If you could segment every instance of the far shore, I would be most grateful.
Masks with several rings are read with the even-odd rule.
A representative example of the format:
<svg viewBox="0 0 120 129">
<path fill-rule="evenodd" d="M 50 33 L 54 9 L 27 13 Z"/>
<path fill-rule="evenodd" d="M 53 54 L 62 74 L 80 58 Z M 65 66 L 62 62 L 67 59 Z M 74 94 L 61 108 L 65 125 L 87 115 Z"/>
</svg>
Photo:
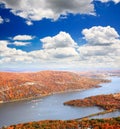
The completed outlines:
<svg viewBox="0 0 120 129">
<path fill-rule="evenodd" d="M 40 99 L 44 97 L 51 96 L 49 95 L 59 94 L 73 92 L 78 92 L 83 91 L 94 88 L 98 88 L 102 86 L 98 85 L 90 88 L 78 89 L 72 89 L 64 91 L 57 92 L 53 92 L 48 94 L 38 96 L 25 98 L 12 100 L 8 101 L 0 101 L 0 104 L 10 103 L 22 101 L 33 100 Z"/>
</svg>

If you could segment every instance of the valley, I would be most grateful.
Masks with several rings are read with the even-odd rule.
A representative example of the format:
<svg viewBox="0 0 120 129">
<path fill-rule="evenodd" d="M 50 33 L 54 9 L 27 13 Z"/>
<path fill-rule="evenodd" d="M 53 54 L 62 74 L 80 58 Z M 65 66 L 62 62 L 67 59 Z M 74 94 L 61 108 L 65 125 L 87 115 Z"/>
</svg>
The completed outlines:
<svg viewBox="0 0 120 129">
<path fill-rule="evenodd" d="M 1 90 L 0 95 L 1 99 L 0 110 L 1 117 L 0 122 L 0 127 L 8 129 L 12 129 L 23 128 L 27 129 L 28 127 L 33 128 L 38 128 L 36 127 L 43 128 L 60 128 L 61 122 L 63 126 L 62 128 L 68 128 L 68 127 L 76 129 L 82 127 L 104 127 L 106 126 L 114 128 L 119 127 L 119 118 L 120 114 L 119 107 L 119 92 L 120 94 L 119 85 L 120 80 L 118 73 L 116 77 L 116 71 L 112 77 L 109 72 L 101 73 L 94 73 L 88 72 L 83 74 L 83 73 L 63 71 L 40 71 L 42 72 L 24 73 L 1 72 L 0 77 Z M 72 102 L 72 106 L 64 105 L 68 101 L 73 100 L 78 104 Z M 82 102 L 79 106 L 78 98 Z M 19 101 L 23 99 L 25 101 Z M 108 124 L 112 122 L 112 125 Z M 103 117 L 105 113 L 105 118 Z M 99 116 L 102 118 L 100 120 Z M 33 122 L 38 121 L 40 122 Z"/>
</svg>

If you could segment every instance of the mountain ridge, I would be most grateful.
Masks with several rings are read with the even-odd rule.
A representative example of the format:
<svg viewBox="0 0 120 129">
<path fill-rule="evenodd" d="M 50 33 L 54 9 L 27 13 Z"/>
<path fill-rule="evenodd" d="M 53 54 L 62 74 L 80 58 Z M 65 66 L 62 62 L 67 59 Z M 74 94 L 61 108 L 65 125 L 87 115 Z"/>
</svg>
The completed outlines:
<svg viewBox="0 0 120 129">
<path fill-rule="evenodd" d="M 40 97 L 56 93 L 60 92 L 71 91 L 78 90 L 76 89 L 82 90 L 95 87 L 99 87 L 98 85 L 103 82 L 106 82 L 106 80 L 95 79 L 84 77 L 81 76 L 73 72 L 63 71 L 39 71 L 41 72 L 23 73 L 4 72 L 0 72 L 0 102 L 7 102 L 19 100 L 23 99 Z"/>
</svg>

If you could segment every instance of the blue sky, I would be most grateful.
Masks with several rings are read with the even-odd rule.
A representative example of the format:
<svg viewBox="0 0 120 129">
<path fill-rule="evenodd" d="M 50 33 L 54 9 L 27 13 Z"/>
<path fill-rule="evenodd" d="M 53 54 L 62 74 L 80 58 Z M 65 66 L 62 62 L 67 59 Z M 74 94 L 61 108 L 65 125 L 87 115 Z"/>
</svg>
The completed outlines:
<svg viewBox="0 0 120 129">
<path fill-rule="evenodd" d="M 91 68 L 120 68 L 120 4 L 120 0 L 71 0 L 67 1 L 61 0 L 18 0 L 20 1 L 12 0 L 0 0 L 0 66 L 0 70 L 17 70 L 15 71 L 24 70 L 33 70 L 56 69 L 76 69 L 78 70 Z"/>
</svg>

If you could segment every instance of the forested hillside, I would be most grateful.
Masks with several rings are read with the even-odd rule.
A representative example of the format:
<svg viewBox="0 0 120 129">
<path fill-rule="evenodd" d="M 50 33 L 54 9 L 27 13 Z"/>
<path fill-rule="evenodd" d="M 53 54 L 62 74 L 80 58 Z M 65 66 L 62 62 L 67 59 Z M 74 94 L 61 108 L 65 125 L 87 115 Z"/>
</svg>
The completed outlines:
<svg viewBox="0 0 120 129">
<path fill-rule="evenodd" d="M 19 100 L 27 98 L 32 98 L 39 97 L 51 94 L 58 92 L 69 91 L 79 89 L 85 89 L 95 87 L 97 87 L 100 83 L 105 81 L 106 80 L 89 79 L 91 78 L 82 77 L 79 75 L 75 73 L 70 72 L 58 71 L 40 71 L 42 72 L 28 73 L 18 73 L 4 72 L 0 72 L 0 101 L 1 103 L 4 102 L 16 100 Z"/>
<path fill-rule="evenodd" d="M 120 117 L 116 117 L 118 118 L 101 119 L 84 120 L 80 121 L 72 120 L 65 121 L 57 120 L 52 121 L 52 120 L 41 121 L 37 122 L 32 122 L 15 125 L 12 125 L 8 127 L 4 127 L 1 129 L 120 129 Z"/>
</svg>

